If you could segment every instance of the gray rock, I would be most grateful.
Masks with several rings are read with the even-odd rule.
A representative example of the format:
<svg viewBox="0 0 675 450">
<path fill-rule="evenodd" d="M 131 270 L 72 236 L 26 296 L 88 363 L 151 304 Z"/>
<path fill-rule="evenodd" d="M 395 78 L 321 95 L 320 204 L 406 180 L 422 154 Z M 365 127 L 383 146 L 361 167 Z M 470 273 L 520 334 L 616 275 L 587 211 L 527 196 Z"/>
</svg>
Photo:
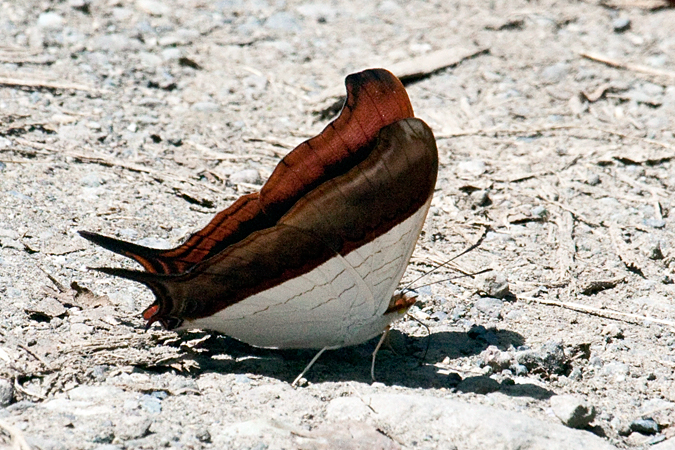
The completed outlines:
<svg viewBox="0 0 675 450">
<path fill-rule="evenodd" d="M 30 449 L 51 450 L 66 450 L 68 447 L 61 442 L 57 440 L 38 436 L 34 435 L 30 435 L 25 437 Z"/>
<path fill-rule="evenodd" d="M 456 388 L 459 391 L 469 393 L 469 392 L 484 395 L 489 393 L 498 391 L 501 387 L 501 384 L 497 381 L 491 378 L 484 376 L 475 376 L 466 378 L 459 383 Z"/>
<path fill-rule="evenodd" d="M 37 25 L 41 28 L 48 29 L 59 29 L 63 27 L 64 20 L 62 16 L 57 13 L 53 12 L 43 12 L 38 17 Z"/>
<path fill-rule="evenodd" d="M 592 186 L 595 186 L 601 183 L 601 180 L 598 174 L 590 173 L 587 178 L 586 183 Z"/>
<path fill-rule="evenodd" d="M 543 372 L 547 374 L 563 374 L 567 373 L 570 366 L 569 358 L 566 357 L 562 343 L 555 341 L 549 341 L 543 345 L 539 350 L 527 350 L 516 353 L 516 360 L 518 364 L 522 364 L 531 372 Z"/>
<path fill-rule="evenodd" d="M 164 239 L 152 237 L 147 237 L 137 241 L 137 244 L 140 245 L 158 249 L 167 249 L 172 248 L 172 243 Z"/>
<path fill-rule="evenodd" d="M 58 301 L 52 298 L 46 297 L 38 302 L 38 304 L 34 307 L 29 309 L 29 311 L 38 313 L 43 314 L 51 318 L 65 315 L 67 311 L 65 307 Z"/>
<path fill-rule="evenodd" d="M 265 27 L 276 30 L 293 32 L 297 32 L 301 30 L 301 28 L 297 20 L 290 13 L 284 12 L 278 12 L 271 15 L 265 22 Z"/>
<path fill-rule="evenodd" d="M 550 402 L 554 413 L 561 421 L 565 425 L 571 428 L 581 429 L 586 427 L 594 420 L 596 413 L 594 407 L 585 400 L 569 395 L 557 395 L 550 398 Z"/>
<path fill-rule="evenodd" d="M 327 449 L 354 450 L 368 450 L 372 449 L 383 450 L 400 450 L 401 446 L 390 438 L 371 425 L 357 421 L 350 420 L 319 425 L 309 433 L 297 438 L 301 448 Z"/>
<path fill-rule="evenodd" d="M 71 8 L 83 11 L 87 11 L 90 5 L 90 1 L 88 0 L 68 0 L 68 4 Z"/>
<path fill-rule="evenodd" d="M 163 2 L 154 0 L 137 0 L 136 5 L 137 9 L 150 15 L 155 16 L 160 16 L 169 14 L 171 12 L 171 8 Z"/>
<path fill-rule="evenodd" d="M 602 335 L 610 339 L 623 339 L 624 337 L 623 330 L 618 325 L 614 323 L 610 323 L 603 328 L 601 332 Z"/>
<path fill-rule="evenodd" d="M 125 228 L 118 231 L 118 235 L 122 238 L 126 240 L 133 240 L 137 239 L 138 235 L 138 232 L 133 229 Z"/>
<path fill-rule="evenodd" d="M 651 218 L 653 219 L 646 219 L 643 221 L 645 225 L 650 226 L 650 227 L 659 229 L 664 228 L 666 224 L 665 220 L 661 219 L 655 219 Z"/>
<path fill-rule="evenodd" d="M 123 390 L 117 387 L 104 385 L 100 386 L 94 386 L 82 385 L 68 391 L 68 396 L 71 400 L 78 401 L 100 401 L 109 402 L 114 399 L 119 399 L 124 394 Z"/>
<path fill-rule="evenodd" d="M 532 207 L 531 213 L 533 217 L 540 219 L 544 219 L 549 216 L 547 215 L 549 214 L 547 209 L 543 206 L 540 205 L 533 208 Z"/>
<path fill-rule="evenodd" d="M 147 435 L 152 424 L 152 422 L 149 418 L 142 416 L 134 416 L 130 415 L 124 417 L 119 423 L 115 425 L 115 436 L 123 440 L 139 439 Z"/>
<path fill-rule="evenodd" d="M 503 306 L 503 302 L 496 298 L 488 297 L 484 297 L 478 299 L 475 304 L 476 309 L 491 318 L 495 319 L 499 318 L 501 314 L 501 310 Z"/>
<path fill-rule="evenodd" d="M 486 274 L 481 275 L 478 280 L 478 284 L 477 288 L 489 296 L 497 299 L 501 299 L 505 297 L 510 293 L 508 281 L 502 273 L 496 272 L 491 272 Z"/>
<path fill-rule="evenodd" d="M 625 17 L 621 17 L 614 20 L 612 24 L 613 30 L 618 33 L 621 33 L 627 31 L 631 28 L 631 23 L 630 19 Z"/>
<path fill-rule="evenodd" d="M 553 65 L 546 67 L 541 71 L 540 77 L 542 81 L 549 84 L 553 84 L 557 83 L 561 81 L 567 76 L 568 72 L 568 65 L 564 63 L 558 63 Z"/>
<path fill-rule="evenodd" d="M 161 55 L 162 53 L 162 58 L 166 61 L 178 60 L 179 59 L 183 56 L 183 51 L 179 48 L 171 47 L 173 48 L 167 48 L 163 50 L 162 49 Z"/>
<path fill-rule="evenodd" d="M 4 149 L 9 147 L 12 145 L 12 141 L 4 137 L 1 137 L 0 135 L 0 149 Z"/>
<path fill-rule="evenodd" d="M 260 174 L 257 170 L 253 169 L 246 169 L 233 173 L 229 178 L 230 182 L 234 184 L 244 183 L 251 184 L 260 184 L 261 180 Z"/>
<path fill-rule="evenodd" d="M 326 419 L 330 421 L 336 420 L 351 420 L 366 421 L 372 418 L 403 442 L 422 439 L 425 433 L 420 429 L 419 424 L 424 424 L 423 430 L 434 430 L 434 441 L 452 443 L 459 449 L 493 448 L 498 449 L 543 450 L 563 450 L 574 449 L 597 450 L 610 450 L 615 448 L 602 439 L 590 433 L 565 427 L 561 425 L 541 421 L 517 412 L 502 410 L 481 405 L 466 404 L 458 400 L 397 394 L 378 394 L 373 396 L 343 397 L 331 401 L 326 409 Z"/>
<path fill-rule="evenodd" d="M 97 38 L 95 42 L 95 48 L 104 51 L 116 53 L 128 50 L 132 50 L 141 46 L 137 41 L 133 41 L 125 35 L 120 33 L 115 33 L 117 34 L 103 35 Z"/>
<path fill-rule="evenodd" d="M 318 22 L 329 22 L 335 19 L 339 15 L 339 10 L 322 2 L 318 2 L 314 3 L 306 3 L 297 7 L 298 13 L 305 18 L 316 20 Z"/>
<path fill-rule="evenodd" d="M 208 429 L 204 428 L 201 428 L 196 430 L 195 435 L 196 439 L 200 441 L 200 442 L 207 443 L 211 441 L 211 435 Z"/>
<path fill-rule="evenodd" d="M 457 171 L 471 177 L 477 177 L 483 174 L 487 169 L 486 165 L 483 161 L 479 160 L 469 160 L 460 162 L 457 166 Z"/>
<path fill-rule="evenodd" d="M 485 190 L 478 190 L 471 193 L 470 197 L 471 199 L 471 203 L 472 207 L 482 207 L 490 205 L 491 203 L 488 192 Z"/>
<path fill-rule="evenodd" d="M 159 414 L 162 409 L 161 401 L 157 397 L 150 395 L 145 394 L 140 397 L 139 401 L 140 407 L 144 410 L 152 414 Z"/>
<path fill-rule="evenodd" d="M 100 185 L 104 184 L 104 181 L 99 173 L 95 172 L 90 172 L 79 180 L 79 181 L 82 186 L 95 188 L 100 186 Z"/>
<path fill-rule="evenodd" d="M 642 434 L 651 435 L 655 434 L 659 432 L 659 426 L 657 422 L 650 418 L 645 419 L 638 419 L 631 422 L 629 426 L 631 431 L 637 432 Z"/>
<path fill-rule="evenodd" d="M 608 376 L 627 376 L 630 372 L 629 366 L 624 363 L 614 361 L 605 364 L 602 369 L 602 374 Z"/>
<path fill-rule="evenodd" d="M 14 393 L 14 388 L 12 382 L 4 378 L 0 378 L 0 407 L 5 407 L 11 403 L 13 399 Z"/>
<path fill-rule="evenodd" d="M 213 102 L 196 102 L 198 103 L 194 103 L 191 107 L 192 110 L 200 112 L 215 112 L 219 110 L 220 108 L 218 104 Z"/>
<path fill-rule="evenodd" d="M 505 369 L 509 369 L 513 365 L 514 361 L 513 355 L 508 352 L 503 352 L 495 346 L 491 345 L 479 355 L 480 359 L 482 360 L 483 364 L 492 367 L 495 372 L 499 372 Z"/>
</svg>

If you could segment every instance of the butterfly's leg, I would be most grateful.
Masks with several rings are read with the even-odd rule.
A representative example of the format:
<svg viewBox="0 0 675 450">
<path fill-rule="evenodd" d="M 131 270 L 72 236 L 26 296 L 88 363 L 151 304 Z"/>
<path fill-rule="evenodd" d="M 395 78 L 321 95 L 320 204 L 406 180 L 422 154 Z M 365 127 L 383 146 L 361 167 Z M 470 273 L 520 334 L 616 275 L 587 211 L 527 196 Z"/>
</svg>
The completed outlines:
<svg viewBox="0 0 675 450">
<path fill-rule="evenodd" d="M 374 374 L 375 368 L 376 354 L 377 354 L 381 346 L 385 340 L 388 335 L 390 328 L 391 327 L 387 326 L 380 339 L 374 351 L 372 356 L 371 371 L 371 375 L 372 381 L 376 381 L 375 376 L 375 372 Z"/>
<path fill-rule="evenodd" d="M 317 353 L 305 368 L 295 379 L 292 383 L 291 386 L 295 388 L 301 379 L 318 359 L 326 350 L 330 348 L 331 347 L 324 347 Z"/>
</svg>

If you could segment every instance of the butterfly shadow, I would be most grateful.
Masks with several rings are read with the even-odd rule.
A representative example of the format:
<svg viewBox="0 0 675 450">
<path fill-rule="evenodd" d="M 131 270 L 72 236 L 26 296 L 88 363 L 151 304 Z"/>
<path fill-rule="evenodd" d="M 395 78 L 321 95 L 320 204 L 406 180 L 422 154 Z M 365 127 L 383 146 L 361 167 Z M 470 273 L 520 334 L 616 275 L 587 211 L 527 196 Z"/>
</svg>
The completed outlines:
<svg viewBox="0 0 675 450">
<path fill-rule="evenodd" d="M 445 388 L 481 394 L 498 391 L 511 396 L 524 396 L 541 399 L 552 396 L 553 392 L 531 384 L 502 383 L 484 375 L 473 375 L 478 369 L 460 374 L 452 370 L 452 361 L 462 357 L 479 354 L 490 345 L 495 345 L 502 350 L 523 345 L 525 340 L 522 335 L 508 330 L 486 330 L 480 326 L 467 332 L 447 331 L 435 332 L 428 336 L 412 336 L 393 330 L 377 355 L 375 370 L 376 381 L 385 385 L 429 389 Z M 291 383 L 318 351 L 312 350 L 273 350 L 253 347 L 224 335 L 212 334 L 200 342 L 198 351 L 193 355 L 200 368 L 198 373 L 209 372 L 262 375 Z M 312 383 L 351 381 L 372 384 L 370 373 L 372 354 L 379 339 L 376 338 L 361 345 L 326 351 L 317 361 L 305 376 Z"/>
</svg>

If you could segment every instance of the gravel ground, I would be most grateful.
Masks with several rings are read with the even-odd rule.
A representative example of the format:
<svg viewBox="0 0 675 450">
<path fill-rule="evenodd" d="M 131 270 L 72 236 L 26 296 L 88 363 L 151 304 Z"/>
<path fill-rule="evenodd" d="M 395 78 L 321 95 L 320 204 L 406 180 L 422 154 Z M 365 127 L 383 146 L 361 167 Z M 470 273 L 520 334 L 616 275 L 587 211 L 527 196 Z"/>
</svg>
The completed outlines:
<svg viewBox="0 0 675 450">
<path fill-rule="evenodd" d="M 490 2 L 229 0 L 219 1 L 29 1 L 0 3 L 0 443 L 22 449 L 232 448 L 237 449 L 432 449 L 675 448 L 675 264 L 673 207 L 675 187 L 675 11 L 654 0 L 572 2 L 499 0 Z M 134 266 L 78 237 L 77 230 L 90 230 L 155 247 L 175 246 L 242 194 L 257 191 L 282 156 L 303 140 L 318 133 L 333 116 L 346 74 L 369 67 L 414 68 L 443 51 L 461 56 L 405 81 L 415 112 L 435 130 L 441 165 L 432 208 L 403 283 L 409 283 L 484 236 L 481 246 L 454 262 L 464 272 L 493 269 L 481 277 L 459 277 L 456 270 L 443 267 L 413 284 L 420 296 L 409 317 L 397 323 L 376 364 L 377 383 L 370 382 L 370 356 L 377 342 L 324 353 L 297 390 L 289 385 L 314 352 L 260 350 L 221 335 L 197 330 L 178 334 L 153 327 L 146 333 L 140 313 L 153 299 L 147 288 L 87 270 L 97 266 Z"/>
</svg>

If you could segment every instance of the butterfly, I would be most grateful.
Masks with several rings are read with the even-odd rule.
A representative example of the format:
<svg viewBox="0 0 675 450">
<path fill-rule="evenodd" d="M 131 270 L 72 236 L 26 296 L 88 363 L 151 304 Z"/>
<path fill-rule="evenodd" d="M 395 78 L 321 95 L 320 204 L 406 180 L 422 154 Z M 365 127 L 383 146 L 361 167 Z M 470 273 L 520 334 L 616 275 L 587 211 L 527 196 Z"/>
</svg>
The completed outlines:
<svg viewBox="0 0 675 450">
<path fill-rule="evenodd" d="M 169 250 L 154 249 L 81 230 L 81 236 L 107 249 L 135 260 L 145 269 L 96 268 L 102 272 L 145 284 L 157 298 L 142 314 L 149 326 L 157 321 L 170 330 L 198 328 L 217 331 L 257 347 L 285 349 L 294 348 L 320 349 L 325 350 L 360 344 L 386 331 L 414 302 L 414 298 L 396 292 L 419 236 L 432 199 L 438 168 L 438 152 L 431 128 L 415 117 L 407 94 L 399 79 L 385 69 L 370 69 L 346 77 L 347 98 L 338 117 L 316 136 L 300 144 L 281 160 L 259 192 L 242 196 L 181 245 Z"/>
</svg>

